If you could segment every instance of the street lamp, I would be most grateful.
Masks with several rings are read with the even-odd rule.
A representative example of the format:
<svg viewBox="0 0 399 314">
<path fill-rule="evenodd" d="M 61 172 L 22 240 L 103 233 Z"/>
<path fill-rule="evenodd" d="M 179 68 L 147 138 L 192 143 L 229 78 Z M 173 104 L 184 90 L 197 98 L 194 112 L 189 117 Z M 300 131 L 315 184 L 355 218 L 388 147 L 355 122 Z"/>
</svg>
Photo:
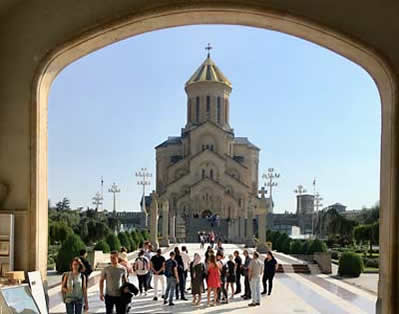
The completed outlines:
<svg viewBox="0 0 399 314">
<path fill-rule="evenodd" d="M 268 171 L 262 175 L 262 178 L 266 180 L 265 185 L 269 190 L 271 205 L 271 212 L 273 212 L 273 206 L 272 193 L 273 187 L 275 187 L 279 184 L 273 180 L 280 178 L 280 174 L 276 172 L 275 172 L 274 168 L 268 168 Z"/>
<path fill-rule="evenodd" d="M 319 214 L 319 208 L 323 206 L 323 204 L 321 202 L 323 199 L 318 192 L 314 194 L 314 203 L 317 215 L 318 223 L 319 221 L 319 234 L 321 238 L 321 222 Z M 313 232 L 313 219 L 312 221 L 312 234 Z"/>
<path fill-rule="evenodd" d="M 111 187 L 111 188 L 108 189 L 108 192 L 113 193 L 113 213 L 116 214 L 116 193 L 120 193 L 120 189 L 118 187 L 114 182 Z"/>
<path fill-rule="evenodd" d="M 98 211 L 98 209 L 103 203 L 103 198 L 102 196 L 98 191 L 92 199 L 93 200 L 92 204 L 95 205 L 96 211 Z"/>
<path fill-rule="evenodd" d="M 141 184 L 143 186 L 142 203 L 142 212 L 146 214 L 147 214 L 145 202 L 145 186 L 151 184 L 150 177 L 151 179 L 152 175 L 151 173 L 147 171 L 147 168 L 141 168 L 140 170 L 135 173 L 136 177 L 141 178 L 137 183 L 140 187 Z"/>
</svg>

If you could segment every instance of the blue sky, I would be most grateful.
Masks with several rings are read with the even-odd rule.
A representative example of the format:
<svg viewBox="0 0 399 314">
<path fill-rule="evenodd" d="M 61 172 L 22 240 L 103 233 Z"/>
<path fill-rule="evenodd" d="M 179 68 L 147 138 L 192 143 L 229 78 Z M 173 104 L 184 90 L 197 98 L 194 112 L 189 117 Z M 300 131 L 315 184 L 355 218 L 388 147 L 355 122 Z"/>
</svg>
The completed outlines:
<svg viewBox="0 0 399 314">
<path fill-rule="evenodd" d="M 104 207 L 112 209 L 112 194 L 106 191 L 115 181 L 121 189 L 117 206 L 119 210 L 138 210 L 142 190 L 137 185 L 136 170 L 145 166 L 155 175 L 155 147 L 169 136 L 179 135 L 186 118 L 186 97 L 183 85 L 206 57 L 205 47 L 209 41 L 214 48 L 211 53 L 213 60 L 233 84 L 231 98 L 231 124 L 237 136 L 245 136 L 260 148 L 260 175 L 272 166 L 282 174 L 273 193 L 276 212 L 295 211 L 295 188 L 299 183 L 312 192 L 312 180 L 316 177 L 318 190 L 324 199 L 324 205 L 340 202 L 352 209 L 373 205 L 379 198 L 379 173 L 381 118 L 379 94 L 373 80 L 361 67 L 334 53 L 304 40 L 276 32 L 240 26 L 203 25 L 169 29 L 148 33 L 125 40 L 102 49 L 76 61 L 61 72 L 54 81 L 49 98 L 49 197 L 53 204 L 64 197 L 68 197 L 74 207 L 91 205 L 91 199 L 100 188 L 100 177 L 104 177 Z"/>
</svg>

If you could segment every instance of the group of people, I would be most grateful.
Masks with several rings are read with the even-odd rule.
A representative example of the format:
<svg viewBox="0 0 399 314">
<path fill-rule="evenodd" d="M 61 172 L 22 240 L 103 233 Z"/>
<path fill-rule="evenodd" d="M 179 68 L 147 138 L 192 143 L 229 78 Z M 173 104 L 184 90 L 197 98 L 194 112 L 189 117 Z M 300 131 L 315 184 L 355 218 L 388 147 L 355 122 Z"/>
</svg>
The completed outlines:
<svg viewBox="0 0 399 314">
<path fill-rule="evenodd" d="M 115 306 L 117 314 L 124 314 L 128 312 L 131 300 L 133 295 L 147 295 L 148 290 L 154 289 L 153 301 L 158 301 L 158 296 L 162 298 L 164 304 L 174 305 L 174 300 L 189 301 L 186 297 L 187 291 L 191 290 L 193 306 L 200 305 L 203 292 L 207 292 L 207 306 L 213 306 L 223 303 L 227 303 L 236 295 L 241 293 L 241 277 L 244 277 L 244 292 L 240 297 L 253 300 L 248 306 L 256 306 L 261 304 L 261 294 L 271 294 L 272 290 L 274 274 L 277 269 L 277 263 L 272 253 L 268 252 L 264 261 L 260 260 L 258 252 L 254 251 L 251 258 L 248 251 L 244 250 L 242 259 L 238 250 L 226 257 L 222 241 L 219 240 L 215 246 L 212 242 L 206 250 L 203 258 L 196 252 L 191 260 L 186 246 L 176 247 L 169 254 L 169 258 L 165 259 L 160 248 L 153 252 L 151 242 L 145 242 L 137 257 L 132 263 L 128 261 L 126 249 L 122 248 L 120 252 L 112 251 L 110 255 L 110 265 L 104 268 L 101 273 L 99 285 L 100 291 L 100 299 L 105 302 L 106 314 L 112 314 Z M 89 307 L 87 297 L 88 280 L 92 269 L 86 258 L 86 253 L 83 249 L 79 258 L 74 258 L 71 263 L 71 271 L 64 274 L 62 281 L 62 290 L 67 314 L 81 314 L 83 307 L 86 312 Z M 138 278 L 138 288 L 128 280 L 134 275 Z M 263 293 L 260 292 L 260 281 L 263 281 Z M 187 280 L 190 275 L 190 285 L 187 285 Z"/>
<path fill-rule="evenodd" d="M 212 231 L 208 233 L 206 232 L 199 232 L 198 235 L 198 240 L 200 243 L 200 248 L 203 249 L 205 245 L 205 243 L 209 243 L 212 248 L 215 244 L 215 239 L 216 237 L 214 232 Z"/>
</svg>

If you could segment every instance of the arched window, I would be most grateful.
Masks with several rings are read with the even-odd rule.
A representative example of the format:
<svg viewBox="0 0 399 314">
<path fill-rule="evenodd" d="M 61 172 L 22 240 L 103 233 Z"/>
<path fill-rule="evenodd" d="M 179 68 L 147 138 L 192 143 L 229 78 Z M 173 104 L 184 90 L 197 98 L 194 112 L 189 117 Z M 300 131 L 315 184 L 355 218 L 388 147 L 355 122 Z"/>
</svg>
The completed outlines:
<svg viewBox="0 0 399 314">
<path fill-rule="evenodd" d="M 198 95 L 196 98 L 196 122 L 199 122 L 200 105 L 200 98 Z"/>
<path fill-rule="evenodd" d="M 214 145 L 210 145 L 210 150 L 213 151 L 214 151 Z"/>
<path fill-rule="evenodd" d="M 210 108 L 210 96 L 207 96 L 206 99 L 206 111 L 208 115 L 209 118 Z"/>
<path fill-rule="evenodd" d="M 205 169 L 202 169 L 202 178 L 205 178 Z"/>
<path fill-rule="evenodd" d="M 210 178 L 213 179 L 213 169 L 211 169 L 210 172 Z"/>
<path fill-rule="evenodd" d="M 221 99 L 219 95 L 217 98 L 217 123 L 220 123 L 221 121 Z"/>
</svg>

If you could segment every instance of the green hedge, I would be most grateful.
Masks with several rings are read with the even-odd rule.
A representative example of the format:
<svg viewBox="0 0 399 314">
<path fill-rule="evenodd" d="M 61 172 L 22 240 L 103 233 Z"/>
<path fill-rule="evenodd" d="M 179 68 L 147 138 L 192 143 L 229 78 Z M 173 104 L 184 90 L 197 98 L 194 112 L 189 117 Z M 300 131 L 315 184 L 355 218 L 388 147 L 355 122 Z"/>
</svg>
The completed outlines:
<svg viewBox="0 0 399 314">
<path fill-rule="evenodd" d="M 310 242 L 312 243 L 309 245 L 308 252 L 309 255 L 313 255 L 314 253 L 321 252 L 327 252 L 327 248 L 326 244 L 322 241 L 318 239 L 316 239 Z"/>
<path fill-rule="evenodd" d="M 106 237 L 106 241 L 109 246 L 111 251 L 115 250 L 118 251 L 120 250 L 121 246 L 121 244 L 118 238 L 115 234 L 111 233 Z"/>
<path fill-rule="evenodd" d="M 75 234 L 70 234 L 67 238 L 63 243 L 58 253 L 56 263 L 56 268 L 58 272 L 62 273 L 70 270 L 70 264 L 73 258 L 79 256 L 81 249 L 87 249 L 80 237 Z"/>
<path fill-rule="evenodd" d="M 352 252 L 346 252 L 341 255 L 339 262 L 338 275 L 343 276 L 359 277 L 362 272 L 364 271 L 364 267 L 362 258 L 357 254 Z"/>
<path fill-rule="evenodd" d="M 121 246 L 125 247 L 129 253 L 131 250 L 131 243 L 128 238 L 126 234 L 124 232 L 120 232 L 119 234 L 118 232 L 118 238 L 120 242 Z"/>
<path fill-rule="evenodd" d="M 100 240 L 102 241 L 97 242 L 94 248 L 94 250 L 101 251 L 104 253 L 108 253 L 112 250 L 110 250 L 110 246 L 108 244 L 105 240 Z"/>
<path fill-rule="evenodd" d="M 302 252 L 302 244 L 300 240 L 295 240 L 291 242 L 290 251 L 291 254 L 301 254 Z"/>
</svg>

